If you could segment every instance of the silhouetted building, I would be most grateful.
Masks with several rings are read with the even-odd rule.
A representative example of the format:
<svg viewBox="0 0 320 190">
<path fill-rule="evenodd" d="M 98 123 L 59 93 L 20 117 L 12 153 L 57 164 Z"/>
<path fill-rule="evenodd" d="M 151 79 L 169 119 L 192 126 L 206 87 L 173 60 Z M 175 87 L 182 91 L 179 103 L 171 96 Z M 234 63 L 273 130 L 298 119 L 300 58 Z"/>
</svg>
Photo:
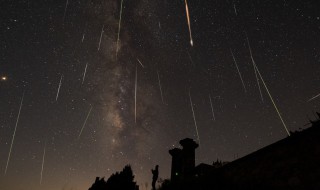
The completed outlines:
<svg viewBox="0 0 320 190">
<path fill-rule="evenodd" d="M 215 169 L 216 169 L 213 165 L 209 165 L 204 163 L 203 163 L 199 164 L 199 165 L 195 167 L 195 175 L 196 177 L 200 177 L 206 175 L 211 172 Z"/>
<path fill-rule="evenodd" d="M 182 167 L 182 171 L 183 177 L 188 177 L 192 176 L 194 171 L 195 165 L 195 150 L 199 145 L 193 140 L 189 138 L 185 138 L 187 139 L 180 140 L 180 144 L 181 144 L 183 148 L 182 151 L 182 163 L 183 163 Z"/>
<path fill-rule="evenodd" d="M 174 148 L 174 149 L 169 150 L 170 155 L 172 156 L 171 171 L 171 180 L 174 181 L 179 179 L 182 173 L 182 150 L 178 148 Z"/>
<path fill-rule="evenodd" d="M 172 181 L 181 179 L 185 179 L 191 177 L 193 177 L 194 173 L 195 165 L 195 150 L 199 145 L 193 140 L 189 138 L 187 138 L 180 141 L 181 146 L 183 147 L 182 150 L 178 148 L 176 148 L 169 150 L 169 154 L 170 153 L 172 157 L 171 178 Z"/>
</svg>

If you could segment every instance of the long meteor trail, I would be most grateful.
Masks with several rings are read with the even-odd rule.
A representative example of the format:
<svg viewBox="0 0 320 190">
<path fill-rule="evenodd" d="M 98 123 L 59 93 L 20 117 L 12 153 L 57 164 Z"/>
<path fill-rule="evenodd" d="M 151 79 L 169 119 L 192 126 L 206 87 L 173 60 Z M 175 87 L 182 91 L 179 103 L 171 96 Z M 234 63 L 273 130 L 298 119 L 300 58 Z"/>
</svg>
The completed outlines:
<svg viewBox="0 0 320 190">
<path fill-rule="evenodd" d="M 256 69 L 254 69 L 255 75 L 257 82 L 260 94 L 261 100 L 263 103 L 264 101 L 264 100 L 261 89 L 259 80 L 258 75 Z"/>
<path fill-rule="evenodd" d="M 199 147 L 200 145 L 200 140 L 198 130 L 198 128 L 195 116 L 193 105 L 191 96 L 190 91 L 189 89 L 189 96 L 191 107 L 192 112 L 193 116 L 194 123 L 197 135 L 198 143 L 199 141 Z"/>
<path fill-rule="evenodd" d="M 44 166 L 46 151 L 46 142 L 45 144 L 43 154 L 42 160 L 42 164 L 40 176 L 40 186 L 42 184 L 43 174 Z"/>
<path fill-rule="evenodd" d="M 236 60 L 234 56 L 233 51 L 230 49 L 231 54 L 236 67 L 240 78 L 243 86 L 243 88 L 246 94 L 246 92 L 247 92 L 243 79 L 240 71 Z"/>
<path fill-rule="evenodd" d="M 162 103 L 164 103 L 163 95 L 162 88 L 161 84 L 160 77 L 158 70 L 157 69 L 158 82 L 160 91 L 161 99 L 162 99 Z"/>
<path fill-rule="evenodd" d="M 62 74 L 60 80 L 59 85 L 57 91 L 56 98 L 56 102 L 57 100 L 58 99 L 61 86 L 63 77 L 63 76 Z"/>
<path fill-rule="evenodd" d="M 215 122 L 215 116 L 214 112 L 213 107 L 211 96 L 209 93 L 209 99 L 212 113 L 213 119 Z"/>
<path fill-rule="evenodd" d="M 136 64 L 135 78 L 135 92 L 134 96 L 135 100 L 134 105 L 135 103 L 135 109 L 134 107 L 135 111 L 134 110 L 135 113 L 135 122 L 136 124 L 137 112 L 137 76 L 138 78 L 137 74 L 138 74 L 137 70 L 137 66 Z"/>
<path fill-rule="evenodd" d="M 89 117 L 93 107 L 91 106 L 89 111 L 83 124 L 79 134 L 78 139 L 80 139 L 80 137 L 84 128 Z"/>
<path fill-rule="evenodd" d="M 6 175 L 10 159 L 13 145 L 14 141 L 17 128 L 18 124 L 21 111 L 21 109 L 23 104 L 24 96 L 25 92 L 24 91 L 22 96 L 20 105 L 18 115 L 16 121 L 15 127 L 12 139 L 9 151 L 7 160 L 4 174 Z"/>
<path fill-rule="evenodd" d="M 249 48 L 250 54 L 250 55 L 254 69 L 255 74 L 259 90 L 260 94 L 260 95 L 262 102 L 264 101 L 260 85 L 259 80 L 257 73 L 256 67 L 254 66 L 255 64 L 254 57 L 253 59 L 252 51 L 249 40 L 247 34 L 248 33 L 244 33 L 246 34 L 247 43 Z"/>
<path fill-rule="evenodd" d="M 320 97 L 320 92 L 319 94 L 309 99 L 307 102 L 309 102 L 319 97 Z"/>
<path fill-rule="evenodd" d="M 84 82 L 87 70 L 88 63 L 86 63 L 85 69 L 83 74 L 82 83 L 83 85 L 83 81 Z"/>
<path fill-rule="evenodd" d="M 193 46 L 193 42 L 191 28 L 190 21 L 189 10 L 187 2 L 187 0 L 185 0 L 185 4 L 186 12 L 187 20 L 189 32 L 190 41 L 190 45 Z"/>
<path fill-rule="evenodd" d="M 65 19 L 65 18 L 68 6 L 68 0 L 66 0 L 66 3 L 64 11 L 63 22 Z"/>
<path fill-rule="evenodd" d="M 104 31 L 104 24 L 103 27 L 102 27 L 99 41 L 98 48 L 98 52 L 100 50 L 102 38 Z"/>
<path fill-rule="evenodd" d="M 259 70 L 256 64 L 254 62 L 254 65 L 255 69 L 260 77 L 261 80 L 269 96 L 270 100 L 271 100 L 274 107 L 284 127 L 288 135 L 289 137 L 290 135 L 290 134 L 289 130 L 288 130 L 286 125 L 276 105 L 270 92 L 269 91 L 269 90 Z"/>
<path fill-rule="evenodd" d="M 116 60 L 117 58 L 117 57 L 119 49 L 119 42 L 121 27 L 122 14 L 123 8 L 123 0 L 121 0 L 120 11 L 119 15 L 120 14 L 119 18 L 118 29 L 117 37 L 116 50 Z"/>
</svg>

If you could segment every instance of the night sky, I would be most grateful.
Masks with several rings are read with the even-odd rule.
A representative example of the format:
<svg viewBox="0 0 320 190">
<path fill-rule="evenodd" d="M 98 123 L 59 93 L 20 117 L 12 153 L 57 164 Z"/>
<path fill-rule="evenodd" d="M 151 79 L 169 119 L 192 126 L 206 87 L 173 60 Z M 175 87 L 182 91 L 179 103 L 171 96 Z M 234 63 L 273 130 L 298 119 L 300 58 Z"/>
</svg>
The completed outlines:
<svg viewBox="0 0 320 190">
<path fill-rule="evenodd" d="M 215 160 L 232 161 L 288 136 L 286 131 L 270 99 L 256 68 L 258 68 L 289 131 L 294 131 L 308 127 L 309 119 L 315 119 L 313 111 L 320 111 L 320 97 L 307 101 L 320 93 L 320 3 L 315 0 L 290 1 L 286 0 L 255 1 L 241 0 L 188 0 L 193 43 L 191 47 L 184 0 L 124 0 L 118 47 L 117 43 L 121 0 L 5 0 L 0 2 L 0 184 L 0 190 L 44 189 L 85 190 L 91 186 L 96 176 L 107 177 L 131 163 L 139 189 L 151 188 L 151 168 L 160 164 L 160 178 L 169 178 L 172 159 L 167 150 L 179 146 L 179 140 L 188 137 L 195 139 L 200 145 L 196 152 L 196 164 L 203 162 L 210 164 Z M 249 44 L 251 48 L 255 67 L 251 58 Z"/>
</svg>

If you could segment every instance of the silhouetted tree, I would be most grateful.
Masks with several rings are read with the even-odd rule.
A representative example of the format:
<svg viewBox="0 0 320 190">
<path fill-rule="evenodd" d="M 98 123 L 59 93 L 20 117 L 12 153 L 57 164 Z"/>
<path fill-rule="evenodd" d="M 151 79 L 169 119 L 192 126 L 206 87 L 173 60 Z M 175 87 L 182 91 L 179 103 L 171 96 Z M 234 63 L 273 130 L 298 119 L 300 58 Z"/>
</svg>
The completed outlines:
<svg viewBox="0 0 320 190">
<path fill-rule="evenodd" d="M 99 177 L 96 177 L 95 183 L 88 189 L 91 190 L 103 190 L 107 189 L 107 185 L 104 179 L 104 177 L 100 179 Z"/>
<path fill-rule="evenodd" d="M 139 188 L 133 180 L 134 180 L 134 176 L 130 165 L 128 165 L 124 167 L 124 169 L 119 173 L 120 172 L 115 172 L 117 173 L 111 175 L 107 181 L 107 182 L 103 179 L 105 178 L 100 179 L 97 177 L 95 182 L 89 190 L 138 190 Z"/>
<path fill-rule="evenodd" d="M 164 179 L 166 180 L 162 180 L 161 184 L 158 190 L 167 190 L 172 189 L 172 184 L 170 180 L 168 179 Z"/>
</svg>

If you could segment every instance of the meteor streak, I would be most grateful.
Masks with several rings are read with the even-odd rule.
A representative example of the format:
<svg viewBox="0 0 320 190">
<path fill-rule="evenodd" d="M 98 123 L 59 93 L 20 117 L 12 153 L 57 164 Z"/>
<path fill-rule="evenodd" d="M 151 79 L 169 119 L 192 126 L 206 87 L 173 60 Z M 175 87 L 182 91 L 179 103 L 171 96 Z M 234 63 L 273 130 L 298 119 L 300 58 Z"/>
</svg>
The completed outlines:
<svg viewBox="0 0 320 190">
<path fill-rule="evenodd" d="M 317 95 L 309 99 L 307 102 L 309 102 L 319 97 L 320 97 L 320 94 Z"/>
<path fill-rule="evenodd" d="M 269 96 L 270 100 L 271 100 L 274 107 L 284 127 L 288 135 L 289 136 L 290 136 L 290 132 L 289 132 L 285 123 L 275 103 L 270 92 L 269 91 L 269 90 L 260 72 L 259 71 L 259 70 L 256 64 L 254 63 L 255 70 L 256 70 L 259 75 L 262 82 Z"/>
<path fill-rule="evenodd" d="M 251 48 L 247 34 L 248 33 L 244 33 L 246 34 L 246 37 L 250 53 L 250 55 L 254 69 L 257 82 L 260 94 L 260 96 L 263 103 L 263 100 L 264 102 L 263 97 L 260 85 L 259 80 L 256 69 L 257 68 L 253 65 L 255 65 L 255 62 L 253 57 Z"/>
<path fill-rule="evenodd" d="M 255 75 L 257 80 L 258 88 L 259 88 L 260 96 L 263 103 L 264 101 L 261 89 L 258 77 L 256 69 L 253 71 L 255 71 Z"/>
<path fill-rule="evenodd" d="M 193 42 L 191 28 L 190 23 L 189 10 L 187 2 L 187 0 L 185 0 L 185 4 L 186 12 L 187 20 L 189 32 L 190 41 L 190 45 L 193 46 Z"/>
<path fill-rule="evenodd" d="M 116 48 L 116 60 L 117 58 L 117 57 L 119 49 L 119 42 L 121 27 L 122 14 L 123 8 L 123 0 L 121 0 L 120 11 L 120 13 L 118 27 L 117 41 Z"/>
<path fill-rule="evenodd" d="M 211 96 L 209 93 L 209 97 L 211 108 L 212 113 L 213 117 L 214 122 L 215 120 L 215 116 L 214 112 L 213 107 Z"/>
<path fill-rule="evenodd" d="M 240 78 L 244 89 L 245 93 L 247 92 L 243 79 L 240 71 L 237 63 L 233 53 L 231 49 L 230 48 L 231 54 L 233 59 L 238 72 Z"/>
<path fill-rule="evenodd" d="M 66 3 L 64 11 L 63 22 L 65 19 L 65 18 L 67 10 L 68 4 L 68 0 L 66 0 Z"/>
<path fill-rule="evenodd" d="M 142 67 L 143 69 L 144 67 L 144 66 L 140 60 L 138 58 L 137 60 Z"/>
<path fill-rule="evenodd" d="M 42 164 L 40 176 L 40 186 L 42 183 L 43 175 L 44 165 L 46 150 L 46 144 L 45 142 L 44 152 L 43 153 Z"/>
<path fill-rule="evenodd" d="M 136 124 L 137 112 L 137 76 L 138 78 L 137 73 L 137 65 L 136 65 L 135 80 L 135 122 Z"/>
<path fill-rule="evenodd" d="M 56 96 L 56 101 L 57 101 L 59 94 L 62 82 L 63 76 L 62 74 L 61 76 L 58 88 Z"/>
<path fill-rule="evenodd" d="M 91 106 L 89 111 L 83 124 L 81 130 L 79 134 L 78 139 L 80 139 L 80 137 L 85 126 L 88 118 L 89 118 L 89 116 L 92 110 L 92 106 Z"/>
<path fill-rule="evenodd" d="M 200 145 L 200 140 L 198 130 L 198 128 L 195 116 L 193 105 L 191 97 L 190 90 L 189 91 L 189 97 L 192 111 L 193 117 L 194 122 L 197 135 L 198 143 L 199 141 L 199 147 Z"/>
<path fill-rule="evenodd" d="M 81 42 L 83 43 L 85 36 L 87 27 L 87 23 L 86 22 L 85 28 L 83 32 L 82 38 Z"/>
<path fill-rule="evenodd" d="M 192 65 L 195 66 L 195 65 L 189 52 L 187 51 L 188 56 Z"/>
<path fill-rule="evenodd" d="M 82 85 L 83 83 L 86 75 L 88 63 L 86 63 L 85 69 L 83 74 Z"/>
<path fill-rule="evenodd" d="M 100 38 L 98 47 L 98 51 L 99 51 L 101 46 L 102 36 L 104 32 L 104 24 L 101 31 Z"/>
<path fill-rule="evenodd" d="M 162 101 L 163 104 L 164 102 L 163 95 L 161 83 L 159 73 L 157 69 L 158 82 L 159 84 L 160 93 Z"/>
<path fill-rule="evenodd" d="M 23 92 L 23 93 L 19 109 L 18 115 L 16 121 L 15 127 L 12 139 L 9 151 L 6 165 L 5 169 L 5 173 L 4 174 L 6 175 L 10 159 L 13 145 L 14 141 L 17 128 L 18 124 L 21 111 L 22 106 L 23 104 L 24 96 L 25 92 Z"/>
<path fill-rule="evenodd" d="M 85 33 L 84 32 L 82 38 L 81 42 L 83 43 L 85 37 Z"/>
<path fill-rule="evenodd" d="M 81 43 L 83 43 L 84 37 L 86 34 L 87 33 L 83 33 L 82 36 Z"/>
<path fill-rule="evenodd" d="M 234 11 L 237 17 L 237 15 L 238 15 L 235 3 L 233 5 Z"/>
</svg>

